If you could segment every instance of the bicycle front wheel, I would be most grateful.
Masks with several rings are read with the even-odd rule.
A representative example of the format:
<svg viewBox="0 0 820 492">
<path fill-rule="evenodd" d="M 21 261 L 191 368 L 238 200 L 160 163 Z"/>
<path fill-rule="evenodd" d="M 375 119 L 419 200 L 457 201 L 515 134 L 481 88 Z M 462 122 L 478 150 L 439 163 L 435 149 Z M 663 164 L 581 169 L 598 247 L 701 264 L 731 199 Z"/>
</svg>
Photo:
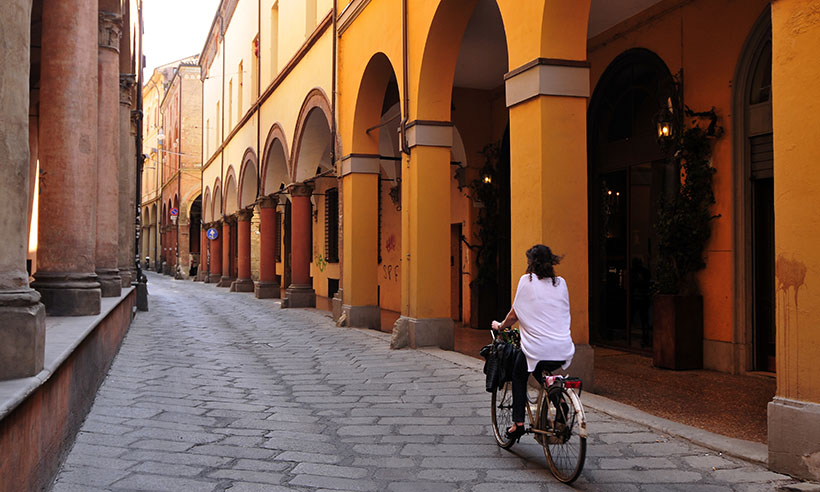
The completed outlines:
<svg viewBox="0 0 820 492">
<path fill-rule="evenodd" d="M 572 390 L 562 389 L 560 393 L 551 403 L 555 408 L 555 417 L 552 423 L 552 435 L 546 435 L 539 441 L 543 446 L 549 467 L 553 475 L 560 481 L 564 483 L 571 483 L 575 481 L 582 471 L 585 459 L 587 439 L 586 432 L 585 416 L 579 400 Z"/>
<path fill-rule="evenodd" d="M 510 382 L 506 382 L 502 387 L 493 389 L 491 400 L 491 413 L 493 433 L 497 443 L 501 448 L 508 449 L 515 443 L 513 439 L 507 439 L 506 432 L 513 424 L 512 411 L 512 388 Z"/>
</svg>

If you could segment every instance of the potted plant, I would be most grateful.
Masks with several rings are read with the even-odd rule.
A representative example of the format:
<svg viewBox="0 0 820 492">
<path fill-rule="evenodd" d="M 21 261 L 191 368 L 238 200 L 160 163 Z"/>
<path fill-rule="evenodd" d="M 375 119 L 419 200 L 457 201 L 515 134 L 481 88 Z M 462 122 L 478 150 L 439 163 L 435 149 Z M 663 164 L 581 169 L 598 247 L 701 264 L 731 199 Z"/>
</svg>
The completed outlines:
<svg viewBox="0 0 820 492">
<path fill-rule="evenodd" d="M 711 211 L 715 200 L 713 189 L 713 177 L 716 171 L 711 165 L 712 148 L 715 140 L 722 135 L 722 128 L 718 127 L 714 108 L 705 112 L 693 112 L 686 106 L 681 119 L 670 118 L 673 128 L 662 129 L 662 124 L 657 125 L 659 137 L 667 147 L 672 169 L 678 172 L 679 178 L 662 200 L 655 226 L 658 242 L 657 282 L 653 313 L 653 361 L 655 366 L 674 370 L 703 368 L 703 300 L 694 274 L 705 267 L 704 249 L 711 235 L 711 222 L 718 217 Z M 668 113 L 672 113 L 673 105 L 670 98 Z M 710 122 L 707 127 L 703 128 L 704 121 Z"/>
</svg>

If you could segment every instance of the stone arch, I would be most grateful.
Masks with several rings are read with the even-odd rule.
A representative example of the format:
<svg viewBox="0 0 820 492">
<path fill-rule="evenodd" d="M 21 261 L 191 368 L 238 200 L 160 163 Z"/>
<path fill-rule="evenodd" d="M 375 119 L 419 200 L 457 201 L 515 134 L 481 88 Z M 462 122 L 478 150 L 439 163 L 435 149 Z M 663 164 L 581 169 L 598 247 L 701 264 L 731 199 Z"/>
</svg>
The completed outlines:
<svg viewBox="0 0 820 492">
<path fill-rule="evenodd" d="M 397 80 L 396 73 L 388 57 L 382 51 L 374 54 L 368 62 L 362 75 L 357 95 L 353 125 L 352 144 L 351 153 L 379 154 L 379 137 L 381 133 L 381 128 L 372 128 L 380 123 L 386 91 L 391 80 Z M 401 88 L 397 87 L 399 94 L 399 100 L 401 100 Z"/>
<path fill-rule="evenodd" d="M 734 239 L 735 253 L 734 340 L 743 348 L 732 369 L 738 373 L 757 369 L 768 370 L 759 359 L 761 346 L 755 335 L 764 333 L 764 327 L 759 326 L 755 311 L 760 301 L 755 302 L 755 269 L 758 258 L 755 258 L 755 220 L 753 210 L 756 204 L 754 188 L 758 181 L 752 179 L 752 141 L 765 138 L 766 131 L 760 125 L 771 124 L 771 100 L 753 103 L 752 92 L 755 70 L 767 45 L 770 50 L 772 31 L 771 6 L 767 5 L 751 29 L 741 50 L 733 79 L 732 128 L 734 199 Z M 758 152 L 764 149 L 764 144 L 756 146 Z M 752 111 L 758 113 L 753 116 Z"/>
<path fill-rule="evenodd" d="M 238 204 L 237 181 L 235 172 L 232 165 L 230 166 L 226 174 L 225 181 L 226 182 L 225 187 L 223 203 L 224 205 L 224 215 L 232 215 L 238 211 Z"/>
<path fill-rule="evenodd" d="M 314 176 L 317 166 L 323 170 L 332 169 L 334 164 L 331 160 L 332 151 L 331 146 L 331 128 L 332 114 L 329 101 L 323 90 L 319 88 L 313 88 L 307 95 L 300 111 L 295 131 L 293 150 L 291 157 L 290 175 L 292 182 L 300 182 Z"/>
<path fill-rule="evenodd" d="M 211 201 L 211 194 L 210 187 L 207 185 L 203 194 L 203 206 L 202 210 L 203 216 L 203 220 L 205 223 L 209 223 L 213 221 L 213 213 Z"/>
<path fill-rule="evenodd" d="M 286 137 L 281 125 L 277 121 L 271 128 L 266 139 L 263 153 L 263 157 L 261 173 L 261 195 L 269 195 L 279 191 L 290 183 L 289 161 Z"/>
<path fill-rule="evenodd" d="M 256 200 L 259 188 L 259 182 L 257 173 L 258 167 L 258 160 L 255 152 L 249 147 L 243 156 L 239 179 L 238 197 L 237 197 L 239 208 L 246 208 L 253 205 Z"/>
<path fill-rule="evenodd" d="M 214 185 L 212 199 L 212 211 L 211 215 L 213 220 L 220 220 L 223 216 L 223 199 L 221 182 L 219 178 L 217 178 Z"/>
</svg>

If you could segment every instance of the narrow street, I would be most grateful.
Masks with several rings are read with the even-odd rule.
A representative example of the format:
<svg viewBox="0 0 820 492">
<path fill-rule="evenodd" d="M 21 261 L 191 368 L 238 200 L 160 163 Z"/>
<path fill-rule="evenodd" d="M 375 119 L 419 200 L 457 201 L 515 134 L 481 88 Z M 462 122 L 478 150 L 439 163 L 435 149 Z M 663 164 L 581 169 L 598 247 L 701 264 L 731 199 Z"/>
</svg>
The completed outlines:
<svg viewBox="0 0 820 492">
<path fill-rule="evenodd" d="M 293 490 L 410 491 L 547 491 L 572 490 L 553 479 L 540 448 L 529 435 L 507 452 L 496 447 L 489 424 L 489 399 L 481 373 L 440 356 L 435 351 L 389 350 L 389 334 L 336 327 L 326 313 L 314 310 L 280 310 L 278 300 L 256 300 L 252 294 L 228 293 L 226 289 L 149 274 L 150 312 L 138 314 L 82 428 L 52 488 L 54 492 L 113 490 L 191 491 L 277 491 Z M 588 409 L 591 434 L 585 470 L 573 488 L 592 491 L 770 491 L 794 481 L 765 469 Z"/>
</svg>

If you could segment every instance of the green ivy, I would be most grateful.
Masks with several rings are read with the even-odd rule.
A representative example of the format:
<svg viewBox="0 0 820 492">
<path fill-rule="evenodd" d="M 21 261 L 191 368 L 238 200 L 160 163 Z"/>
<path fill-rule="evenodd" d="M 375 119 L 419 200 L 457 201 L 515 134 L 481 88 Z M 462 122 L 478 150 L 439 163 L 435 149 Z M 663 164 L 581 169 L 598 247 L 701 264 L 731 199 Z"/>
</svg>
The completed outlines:
<svg viewBox="0 0 820 492">
<path fill-rule="evenodd" d="M 672 140 L 670 152 L 674 169 L 680 169 L 682 178 L 679 192 L 675 195 L 662 198 L 655 228 L 658 237 L 657 292 L 661 294 L 698 294 L 698 289 L 694 274 L 706 266 L 704 251 L 711 234 L 711 222 L 720 216 L 713 214 L 712 210 L 715 200 L 713 189 L 713 178 L 716 171 L 711 165 L 714 141 L 723 135 L 722 128 L 716 126 L 717 116 L 713 110 L 697 113 L 686 107 L 686 117 L 692 117 L 691 124 Z M 700 121 L 708 118 L 711 124 L 705 129 L 701 128 Z"/>
</svg>

